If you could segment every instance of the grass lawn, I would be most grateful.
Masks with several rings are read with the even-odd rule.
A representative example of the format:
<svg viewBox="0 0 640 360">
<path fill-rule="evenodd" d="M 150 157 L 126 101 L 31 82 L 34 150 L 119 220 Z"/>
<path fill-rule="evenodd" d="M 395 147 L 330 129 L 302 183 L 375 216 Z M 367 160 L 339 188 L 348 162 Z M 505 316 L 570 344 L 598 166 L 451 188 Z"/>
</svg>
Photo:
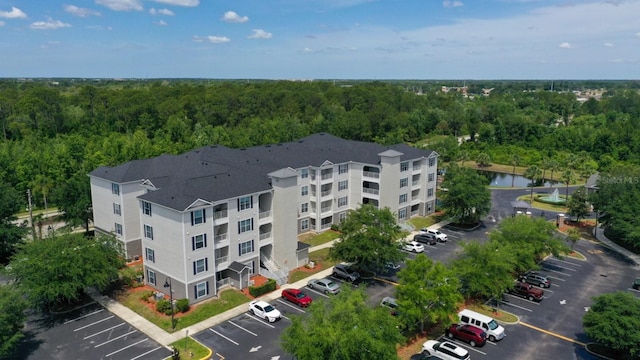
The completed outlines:
<svg viewBox="0 0 640 360">
<path fill-rule="evenodd" d="M 175 348 L 179 351 L 180 359 L 201 359 L 208 358 L 211 354 L 211 350 L 192 338 L 190 337 L 186 337 L 175 342 L 170 345 L 171 348 Z"/>
<path fill-rule="evenodd" d="M 328 230 L 319 234 L 311 233 L 301 235 L 299 239 L 302 242 L 310 245 L 311 246 L 315 246 L 323 244 L 336 239 L 340 237 L 340 233 L 332 230 Z"/>
<path fill-rule="evenodd" d="M 515 323 L 519 320 L 516 316 L 510 313 L 487 305 L 481 304 L 469 304 L 465 307 L 474 311 L 491 317 L 497 320 L 497 321 L 501 321 L 507 323 Z"/>
<path fill-rule="evenodd" d="M 219 293 L 219 298 L 209 300 L 194 306 L 186 314 L 177 314 L 175 330 L 176 331 L 197 323 L 247 302 L 249 302 L 249 298 L 239 291 L 234 289 L 227 289 Z M 116 299 L 121 303 L 169 333 L 174 331 L 171 330 L 171 317 L 157 312 L 151 308 L 147 304 L 140 300 L 141 295 L 141 291 L 126 291 L 117 295 Z"/>
<path fill-rule="evenodd" d="M 534 188 L 534 201 L 533 200 L 532 208 L 543 210 L 558 211 L 556 212 L 566 213 L 568 210 L 568 208 L 562 205 L 549 204 L 535 200 L 536 192 Z M 529 195 L 518 196 L 517 200 L 525 201 L 530 203 L 531 197 L 530 193 Z M 534 215 L 539 215 L 538 213 Z"/>
<path fill-rule="evenodd" d="M 408 220 L 406 221 L 409 223 L 415 228 L 413 229 L 420 229 L 426 227 L 428 227 L 436 223 L 436 218 L 433 216 L 428 216 L 426 217 L 415 217 Z"/>
<path fill-rule="evenodd" d="M 292 271 L 289 276 L 289 282 L 290 284 L 308 277 L 323 270 L 333 266 L 338 262 L 328 259 L 329 248 L 325 248 L 309 253 L 309 260 L 313 262 L 317 265 L 314 269 L 297 269 Z"/>
</svg>

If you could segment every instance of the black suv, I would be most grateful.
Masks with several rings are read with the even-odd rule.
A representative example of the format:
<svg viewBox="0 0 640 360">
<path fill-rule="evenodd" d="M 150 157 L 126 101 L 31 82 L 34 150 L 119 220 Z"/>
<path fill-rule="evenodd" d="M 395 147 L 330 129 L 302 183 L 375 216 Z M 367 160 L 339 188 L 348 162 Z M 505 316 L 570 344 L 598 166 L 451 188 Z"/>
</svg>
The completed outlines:
<svg viewBox="0 0 640 360">
<path fill-rule="evenodd" d="M 430 234 L 418 234 L 414 235 L 413 240 L 414 241 L 427 244 L 430 245 L 436 245 L 437 241 L 436 237 L 434 235 Z"/>
</svg>

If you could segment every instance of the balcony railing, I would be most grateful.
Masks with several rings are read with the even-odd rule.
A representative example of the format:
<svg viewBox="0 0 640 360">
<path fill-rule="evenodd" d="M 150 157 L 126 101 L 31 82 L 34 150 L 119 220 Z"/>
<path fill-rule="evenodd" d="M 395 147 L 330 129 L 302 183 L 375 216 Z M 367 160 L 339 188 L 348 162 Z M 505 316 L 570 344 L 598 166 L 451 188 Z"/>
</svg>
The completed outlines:
<svg viewBox="0 0 640 360">
<path fill-rule="evenodd" d="M 321 230 L 323 230 L 327 229 L 331 227 L 331 223 L 327 223 L 329 224 L 322 224 L 321 226 Z"/>
<path fill-rule="evenodd" d="M 420 181 L 419 183 L 419 180 L 416 180 L 412 181 L 412 186 L 416 186 L 419 185 Z"/>
<path fill-rule="evenodd" d="M 219 211 L 215 211 L 213 215 L 214 217 L 214 219 L 226 218 L 228 215 L 228 211 L 226 210 L 221 210 Z"/>
<path fill-rule="evenodd" d="M 326 206 L 321 208 L 321 213 L 323 213 L 331 211 L 331 206 Z"/>
<path fill-rule="evenodd" d="M 329 196 L 331 194 L 331 190 L 327 190 L 329 191 L 322 191 L 321 193 L 321 197 Z"/>
<path fill-rule="evenodd" d="M 363 193 L 373 194 L 375 195 L 379 195 L 379 189 L 365 188 L 362 189 Z"/>
<path fill-rule="evenodd" d="M 363 176 L 372 178 L 376 178 L 376 179 L 380 177 L 380 173 L 378 172 L 374 172 L 364 171 L 363 174 Z"/>
<path fill-rule="evenodd" d="M 228 256 L 220 256 L 222 257 L 217 257 L 215 260 L 217 264 L 224 263 L 228 262 Z"/>
<path fill-rule="evenodd" d="M 223 234 L 215 235 L 214 238 L 214 242 L 220 242 L 226 240 L 227 240 L 228 234 L 229 233 L 225 233 Z"/>
<path fill-rule="evenodd" d="M 333 173 L 329 173 L 327 174 L 322 174 L 321 176 L 321 180 L 327 180 L 333 178 Z"/>
<path fill-rule="evenodd" d="M 417 171 L 420 170 L 420 165 L 413 165 L 413 171 Z"/>
<path fill-rule="evenodd" d="M 260 212 L 259 214 L 259 218 L 261 219 L 266 218 L 271 216 L 271 211 L 263 211 L 265 212 Z"/>
<path fill-rule="evenodd" d="M 419 195 L 412 195 L 411 199 L 413 200 L 417 200 L 419 197 Z"/>
<path fill-rule="evenodd" d="M 271 232 L 268 232 L 260 234 L 259 239 L 262 240 L 268 239 L 271 238 Z"/>
</svg>

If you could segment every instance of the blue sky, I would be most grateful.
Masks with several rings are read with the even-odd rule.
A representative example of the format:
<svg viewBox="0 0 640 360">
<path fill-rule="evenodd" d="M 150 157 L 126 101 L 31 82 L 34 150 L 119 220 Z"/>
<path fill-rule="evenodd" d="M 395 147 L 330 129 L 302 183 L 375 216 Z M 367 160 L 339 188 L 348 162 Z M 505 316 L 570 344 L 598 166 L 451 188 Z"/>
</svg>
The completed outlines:
<svg viewBox="0 0 640 360">
<path fill-rule="evenodd" d="M 0 77 L 175 78 L 282 79 L 640 79 L 640 0 L 262 0 L 0 0 Z"/>
</svg>

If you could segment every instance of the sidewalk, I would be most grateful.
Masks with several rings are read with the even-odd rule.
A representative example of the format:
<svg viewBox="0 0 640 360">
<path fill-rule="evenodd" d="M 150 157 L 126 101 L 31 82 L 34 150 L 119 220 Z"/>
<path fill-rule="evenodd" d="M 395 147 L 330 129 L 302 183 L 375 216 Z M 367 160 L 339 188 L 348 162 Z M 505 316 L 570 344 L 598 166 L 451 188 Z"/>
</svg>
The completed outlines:
<svg viewBox="0 0 640 360">
<path fill-rule="evenodd" d="M 243 304 L 225 312 L 211 317 L 201 322 L 180 330 L 170 334 L 125 306 L 107 296 L 99 294 L 96 290 L 91 289 L 87 291 L 88 295 L 107 309 L 121 318 L 153 340 L 168 348 L 170 344 L 187 336 L 187 334 L 193 335 L 239 315 L 248 311 L 248 303 Z M 288 288 L 304 288 L 310 278 L 323 278 L 331 275 L 333 271 L 332 267 L 309 276 L 292 284 L 284 284 L 279 289 L 261 297 L 259 299 L 269 302 L 279 298 L 281 290 Z M 336 240 L 309 248 L 309 252 L 331 247 Z M 431 226 L 430 228 L 438 229 L 449 224 L 448 220 Z M 418 233 L 416 230 L 410 234 Z"/>
<path fill-rule="evenodd" d="M 594 237 L 603 244 L 613 250 L 623 255 L 632 261 L 633 261 L 636 266 L 640 265 L 640 255 L 634 253 L 616 244 L 612 241 L 607 238 L 604 234 L 604 231 L 599 224 L 598 227 L 594 229 Z"/>
</svg>

